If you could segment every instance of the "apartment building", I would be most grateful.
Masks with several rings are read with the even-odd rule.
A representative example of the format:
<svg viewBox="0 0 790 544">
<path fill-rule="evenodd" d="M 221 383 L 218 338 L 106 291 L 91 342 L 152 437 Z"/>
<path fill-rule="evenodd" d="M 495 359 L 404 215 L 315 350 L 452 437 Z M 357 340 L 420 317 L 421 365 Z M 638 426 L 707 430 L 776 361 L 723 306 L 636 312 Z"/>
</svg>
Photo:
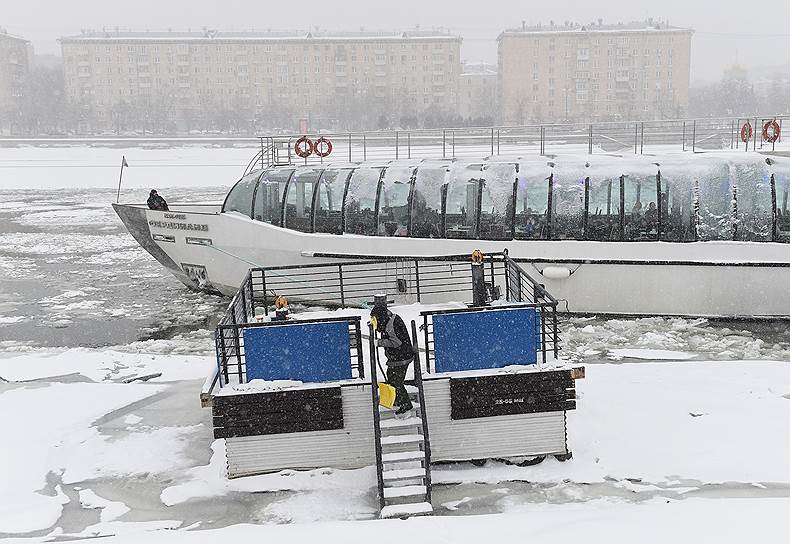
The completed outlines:
<svg viewBox="0 0 790 544">
<path fill-rule="evenodd" d="M 444 32 L 419 30 L 395 33 L 253 32 L 225 32 L 205 30 L 199 32 L 89 32 L 61 39 L 66 91 L 70 101 L 80 105 L 97 126 L 111 127 L 119 111 L 135 104 L 166 105 L 169 113 L 180 125 L 207 111 L 223 109 L 254 115 L 266 111 L 288 111 L 293 123 L 285 128 L 295 130 L 296 119 L 308 119 L 312 130 L 330 126 L 349 104 L 376 104 L 395 114 L 402 111 L 421 113 L 430 108 L 457 109 L 461 38 Z"/>
<path fill-rule="evenodd" d="M 597 23 L 582 25 L 573 23 L 527 26 L 502 32 L 498 38 L 498 67 L 501 122 L 511 124 L 538 122 L 623 120 L 644 120 L 681 117 L 688 107 L 691 39 L 694 30 L 670 26 L 663 22 L 648 21 L 624 24 L 608 25 L 599 19 Z"/>
<path fill-rule="evenodd" d="M 458 113 L 461 118 L 475 120 L 489 120 L 491 124 L 496 116 L 497 92 L 497 74 L 496 67 L 485 63 L 463 63 L 459 80 L 459 102 Z"/>
<path fill-rule="evenodd" d="M 4 29 L 0 27 L 0 116 L 5 117 L 11 113 L 7 113 L 17 108 L 23 96 L 25 79 L 30 70 L 31 47 L 30 42 L 24 39 L 10 34 Z M 4 129 L 0 125 L 0 130 Z"/>
</svg>

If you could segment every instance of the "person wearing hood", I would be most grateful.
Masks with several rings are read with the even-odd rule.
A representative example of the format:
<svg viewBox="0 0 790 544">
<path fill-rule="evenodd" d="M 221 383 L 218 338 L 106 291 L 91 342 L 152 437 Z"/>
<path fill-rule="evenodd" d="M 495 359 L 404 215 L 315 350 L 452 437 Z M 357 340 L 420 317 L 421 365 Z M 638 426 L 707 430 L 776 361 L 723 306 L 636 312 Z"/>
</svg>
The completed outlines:
<svg viewBox="0 0 790 544">
<path fill-rule="evenodd" d="M 159 195 L 155 189 L 152 189 L 147 200 L 147 204 L 150 210 L 154 210 L 169 211 L 169 208 L 164 198 Z"/>
<path fill-rule="evenodd" d="M 396 389 L 395 403 L 398 407 L 395 414 L 403 414 L 411 410 L 413 406 L 405 387 L 404 383 L 408 367 L 414 358 L 414 353 L 411 338 L 403 319 L 382 306 L 375 306 L 371 312 L 371 318 L 380 337 L 377 341 L 377 346 L 383 347 L 387 362 L 386 381 Z"/>
</svg>

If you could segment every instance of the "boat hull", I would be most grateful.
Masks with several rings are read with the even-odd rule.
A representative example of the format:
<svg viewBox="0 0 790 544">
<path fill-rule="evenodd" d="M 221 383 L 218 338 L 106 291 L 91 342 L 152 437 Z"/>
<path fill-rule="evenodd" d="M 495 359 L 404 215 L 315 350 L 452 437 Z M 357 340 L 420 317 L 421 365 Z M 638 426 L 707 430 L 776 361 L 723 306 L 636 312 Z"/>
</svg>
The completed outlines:
<svg viewBox="0 0 790 544">
<path fill-rule="evenodd" d="M 699 242 L 691 243 L 510 240 L 506 241 L 380 237 L 303 233 L 252 220 L 240 214 L 229 214 L 185 208 L 167 212 L 149 210 L 137 205 L 113 205 L 130 232 L 141 245 L 188 287 L 233 296 L 251 267 L 303 264 L 337 260 L 341 257 L 422 256 L 471 253 L 474 248 L 493 253 L 504 249 L 557 298 L 567 301 L 567 310 L 576 313 L 634 315 L 666 315 L 741 318 L 789 318 L 790 312 L 790 245 L 764 242 Z"/>
</svg>

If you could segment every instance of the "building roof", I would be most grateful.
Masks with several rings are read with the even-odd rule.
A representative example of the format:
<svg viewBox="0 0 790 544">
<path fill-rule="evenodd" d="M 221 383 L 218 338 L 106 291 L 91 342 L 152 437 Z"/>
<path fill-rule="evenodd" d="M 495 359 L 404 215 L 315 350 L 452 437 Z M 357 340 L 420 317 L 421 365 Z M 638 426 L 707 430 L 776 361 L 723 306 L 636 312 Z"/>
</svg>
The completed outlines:
<svg viewBox="0 0 790 544">
<path fill-rule="evenodd" d="M 29 43 L 29 40 L 27 40 L 21 37 L 8 33 L 8 31 L 4 28 L 0 27 L 0 39 L 7 39 L 16 40 L 25 43 Z"/>
<path fill-rule="evenodd" d="M 626 23 L 606 24 L 600 19 L 596 22 L 585 24 L 573 22 L 565 22 L 559 26 L 552 21 L 549 25 L 540 24 L 529 26 L 522 22 L 521 28 L 507 29 L 499 35 L 498 39 L 508 36 L 525 36 L 592 33 L 610 34 L 645 33 L 654 32 L 659 33 L 674 32 L 692 34 L 694 30 L 689 28 L 670 26 L 668 22 L 654 20 L 651 18 L 644 21 L 637 21 Z"/>
<path fill-rule="evenodd" d="M 462 64 L 461 76 L 497 76 L 497 71 L 496 67 L 497 66 L 482 62 L 466 62 Z"/>
<path fill-rule="evenodd" d="M 224 41 L 258 41 L 262 42 L 297 41 L 336 41 L 340 40 L 357 41 L 374 41 L 389 40 L 398 41 L 406 39 L 422 40 L 426 39 L 447 40 L 461 40 L 460 36 L 453 35 L 447 30 L 424 30 L 418 29 L 403 31 L 376 32 L 372 31 L 344 32 L 287 30 L 283 31 L 222 31 L 204 28 L 200 31 L 134 31 L 120 30 L 84 31 L 79 35 L 61 37 L 60 42 L 113 41 L 193 41 L 202 42 L 211 40 Z"/>
</svg>

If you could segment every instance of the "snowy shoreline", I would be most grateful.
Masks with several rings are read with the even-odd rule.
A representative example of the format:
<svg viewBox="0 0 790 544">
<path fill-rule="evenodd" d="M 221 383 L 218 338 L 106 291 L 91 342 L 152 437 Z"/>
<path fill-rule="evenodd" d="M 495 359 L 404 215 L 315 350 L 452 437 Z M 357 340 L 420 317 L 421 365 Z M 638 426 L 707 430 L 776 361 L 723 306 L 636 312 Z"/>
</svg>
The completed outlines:
<svg viewBox="0 0 790 544">
<path fill-rule="evenodd" d="M 28 354 L 0 359 L 0 375 L 20 381 L 0 384 L 0 411 L 20 415 L 10 421 L 15 447 L 1 450 L 0 460 L 14 471 L 0 491 L 0 535 L 63 536 L 133 535 L 141 531 L 182 528 L 199 521 L 205 529 L 240 523 L 264 523 L 264 527 L 237 526 L 221 529 L 219 534 L 276 537 L 299 541 L 326 529 L 331 536 L 349 533 L 353 542 L 368 533 L 368 525 L 335 522 L 375 517 L 375 477 L 373 469 L 293 471 L 229 480 L 224 477 L 224 441 L 211 441 L 210 411 L 199 408 L 199 387 L 214 358 L 108 352 L 97 350 L 70 350 L 57 355 Z M 790 504 L 790 433 L 783 431 L 790 416 L 790 363 L 761 361 L 675 362 L 662 361 L 587 365 L 587 378 L 578 383 L 579 409 L 568 413 L 569 443 L 575 458 L 562 464 L 552 459 L 531 468 L 492 462 L 478 468 L 467 463 L 437 465 L 433 473 L 441 503 L 436 519 L 395 526 L 404 530 L 451 530 L 443 515 L 497 513 L 501 516 L 475 516 L 476 527 L 491 529 L 507 536 L 509 524 L 535 523 L 534 530 L 559 530 L 552 520 L 577 514 L 581 519 L 604 520 L 609 516 L 643 517 L 644 526 L 602 526 L 598 530 L 645 536 L 644 527 L 658 527 L 660 521 L 688 524 L 693 512 L 706 512 L 712 519 L 757 502 L 769 510 Z M 204 541 L 211 532 L 146 535 L 160 541 Z M 251 509 L 223 518 L 216 510 L 241 500 Z M 162 374 L 145 382 L 118 383 L 127 374 Z M 736 489 L 745 499 L 728 498 L 727 489 Z M 583 525 L 566 533 L 580 538 Z M 283 522 L 296 523 L 286 529 L 269 525 Z M 133 480 L 135 492 L 122 490 Z M 35 410 L 39 406 L 53 406 L 56 410 Z M 541 512 L 540 521 L 527 514 Z"/>
</svg>

